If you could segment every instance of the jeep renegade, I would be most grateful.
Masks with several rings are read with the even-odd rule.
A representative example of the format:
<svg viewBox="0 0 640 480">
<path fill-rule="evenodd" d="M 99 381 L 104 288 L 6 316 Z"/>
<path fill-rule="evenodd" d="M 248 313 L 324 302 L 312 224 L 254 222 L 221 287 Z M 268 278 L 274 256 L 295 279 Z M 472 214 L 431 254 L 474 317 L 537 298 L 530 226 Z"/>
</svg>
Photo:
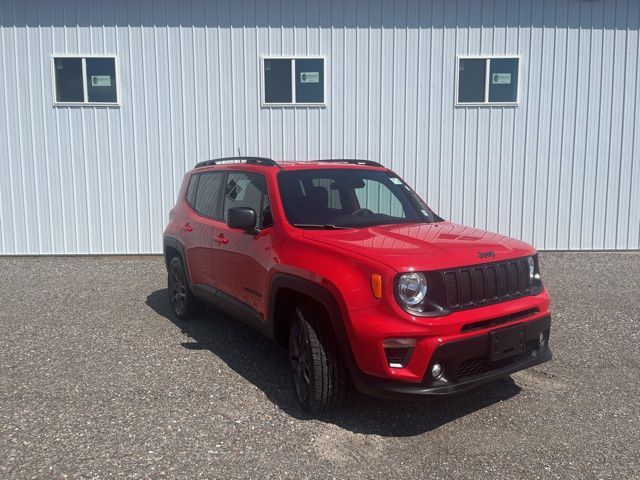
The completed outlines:
<svg viewBox="0 0 640 480">
<path fill-rule="evenodd" d="M 324 160 L 304 162 L 280 162 L 258 157 L 233 157 L 202 162 L 186 174 L 164 235 L 164 252 L 168 274 L 168 295 L 174 314 L 181 319 L 195 316 L 208 303 L 240 319 L 287 348 L 295 393 L 304 410 L 316 413 L 338 406 L 350 384 L 364 392 L 381 396 L 412 395 L 440 396 L 460 392 L 551 359 L 549 298 L 541 282 L 536 250 L 521 241 L 442 220 L 397 174 L 375 162 L 363 160 Z"/>
</svg>

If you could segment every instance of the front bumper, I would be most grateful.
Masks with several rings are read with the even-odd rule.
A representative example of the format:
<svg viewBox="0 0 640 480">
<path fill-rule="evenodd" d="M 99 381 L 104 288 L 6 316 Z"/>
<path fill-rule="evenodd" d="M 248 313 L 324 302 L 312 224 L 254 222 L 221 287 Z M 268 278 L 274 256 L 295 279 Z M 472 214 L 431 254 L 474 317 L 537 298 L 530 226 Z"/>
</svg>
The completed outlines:
<svg viewBox="0 0 640 480">
<path fill-rule="evenodd" d="M 421 382 L 416 383 L 394 380 L 388 380 L 358 372 L 353 379 L 355 386 L 364 393 L 382 397 L 394 397 L 406 395 L 443 396 L 462 392 L 516 372 L 549 361 L 552 357 L 552 352 L 548 345 L 551 317 L 547 315 L 522 323 L 525 327 L 525 347 L 522 353 L 496 361 L 489 360 L 490 338 L 489 332 L 474 336 L 441 344 L 434 352 Z M 433 381 L 430 375 L 431 366 L 437 362 L 443 366 L 446 380 Z M 541 349 L 538 338 L 541 333 L 545 335 L 546 343 Z"/>
</svg>

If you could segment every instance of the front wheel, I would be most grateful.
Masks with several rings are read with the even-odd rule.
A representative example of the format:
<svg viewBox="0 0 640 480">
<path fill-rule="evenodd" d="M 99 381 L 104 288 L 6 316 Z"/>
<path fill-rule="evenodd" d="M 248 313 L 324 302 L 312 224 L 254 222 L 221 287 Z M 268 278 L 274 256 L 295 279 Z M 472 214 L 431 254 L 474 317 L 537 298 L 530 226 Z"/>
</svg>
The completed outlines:
<svg viewBox="0 0 640 480">
<path fill-rule="evenodd" d="M 291 320 L 288 349 L 294 387 L 298 401 L 305 410 L 311 413 L 318 413 L 337 408 L 343 402 L 348 386 L 348 374 L 329 329 L 328 320 L 319 309 L 309 305 L 299 305 L 295 310 Z"/>
<path fill-rule="evenodd" d="M 181 319 L 191 318 L 201 312 L 202 308 L 202 304 L 193 294 L 190 289 L 185 270 L 182 261 L 179 257 L 174 257 L 170 262 L 168 272 L 168 291 L 170 303 L 174 314 Z"/>
</svg>

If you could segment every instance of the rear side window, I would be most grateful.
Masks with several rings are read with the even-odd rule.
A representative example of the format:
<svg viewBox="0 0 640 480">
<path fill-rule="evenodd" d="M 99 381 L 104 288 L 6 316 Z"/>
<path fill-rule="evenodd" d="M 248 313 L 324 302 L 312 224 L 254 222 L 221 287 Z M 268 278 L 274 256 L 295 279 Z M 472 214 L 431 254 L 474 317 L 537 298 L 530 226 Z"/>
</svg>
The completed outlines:
<svg viewBox="0 0 640 480">
<path fill-rule="evenodd" d="M 187 202 L 193 207 L 195 206 L 196 194 L 197 186 L 199 175 L 196 174 L 191 176 L 187 192 L 186 197 Z"/>
<path fill-rule="evenodd" d="M 259 228 L 263 228 L 270 225 L 270 210 L 268 197 L 264 177 L 260 175 L 246 172 L 234 172 L 228 174 L 224 189 L 224 213 L 230 208 L 241 207 L 253 208 L 257 215 Z"/>
<path fill-rule="evenodd" d="M 221 190 L 222 182 L 224 174 L 220 172 L 211 172 L 198 175 L 199 179 L 197 182 L 194 208 L 201 215 L 218 220 L 222 220 L 220 205 L 219 194 Z M 190 182 L 189 188 L 192 187 Z M 189 192 L 186 193 L 188 198 Z"/>
</svg>

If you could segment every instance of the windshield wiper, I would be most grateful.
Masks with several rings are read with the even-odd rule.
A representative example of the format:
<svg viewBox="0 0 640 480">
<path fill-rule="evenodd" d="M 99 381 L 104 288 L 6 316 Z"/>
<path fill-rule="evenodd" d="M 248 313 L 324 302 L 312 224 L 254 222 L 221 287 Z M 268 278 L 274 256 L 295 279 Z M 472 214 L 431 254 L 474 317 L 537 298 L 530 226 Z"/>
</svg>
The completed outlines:
<svg viewBox="0 0 640 480">
<path fill-rule="evenodd" d="M 308 228 L 329 229 L 347 229 L 350 227 L 336 226 L 338 225 L 328 224 L 313 224 L 297 223 L 292 225 L 295 227 L 302 228 Z"/>
</svg>

